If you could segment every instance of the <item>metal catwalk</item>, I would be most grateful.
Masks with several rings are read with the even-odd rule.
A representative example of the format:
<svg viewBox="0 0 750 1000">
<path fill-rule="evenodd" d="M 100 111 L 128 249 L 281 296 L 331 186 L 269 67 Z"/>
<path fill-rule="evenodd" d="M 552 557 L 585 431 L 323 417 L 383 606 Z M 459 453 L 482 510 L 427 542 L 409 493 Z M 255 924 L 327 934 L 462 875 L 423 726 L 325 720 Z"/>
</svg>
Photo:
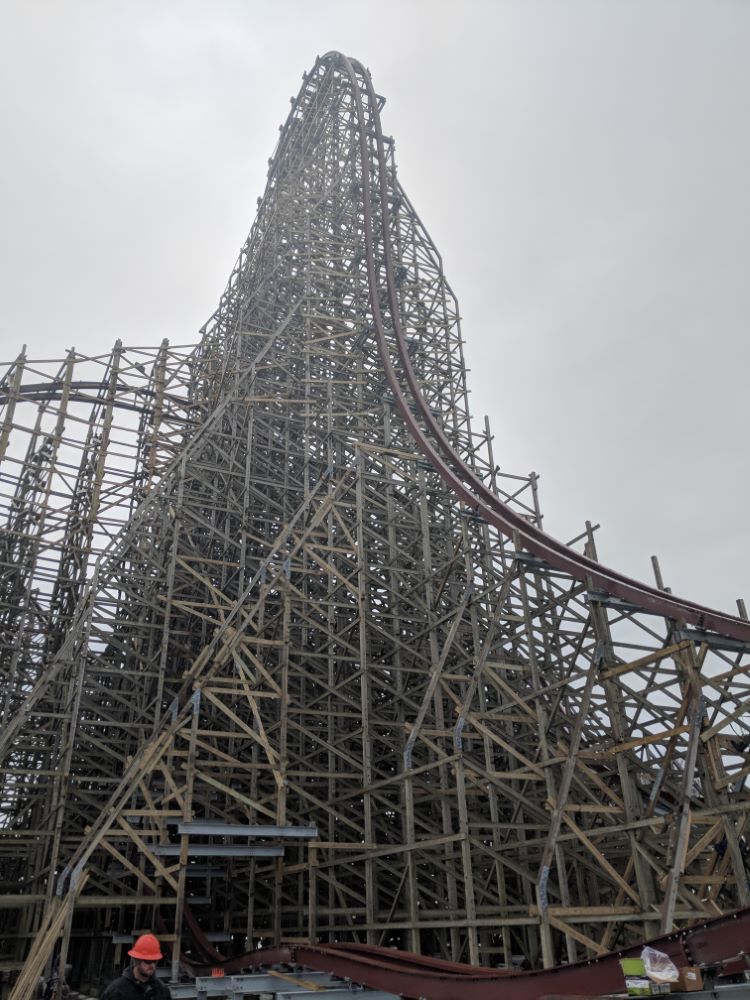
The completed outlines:
<svg viewBox="0 0 750 1000">
<path fill-rule="evenodd" d="M 70 962 L 84 992 L 109 975 L 132 931 L 155 928 L 172 947 L 175 974 L 181 950 L 201 960 L 283 942 L 329 940 L 395 946 L 456 961 L 509 967 L 518 955 L 534 968 L 583 959 L 749 904 L 747 860 L 750 626 L 746 620 L 673 598 L 661 585 L 645 586 L 599 565 L 591 526 L 568 547 L 542 533 L 536 479 L 501 473 L 488 426 L 472 427 L 457 305 L 435 248 L 397 179 L 392 142 L 380 129 L 382 104 L 361 64 L 329 52 L 304 77 L 272 157 L 257 217 L 217 309 L 194 347 L 116 348 L 97 358 L 69 354 L 59 365 L 17 358 L 0 384 L 0 466 L 4 527 L 0 543 L 0 708 L 0 961 L 26 984 L 51 961 Z"/>
</svg>

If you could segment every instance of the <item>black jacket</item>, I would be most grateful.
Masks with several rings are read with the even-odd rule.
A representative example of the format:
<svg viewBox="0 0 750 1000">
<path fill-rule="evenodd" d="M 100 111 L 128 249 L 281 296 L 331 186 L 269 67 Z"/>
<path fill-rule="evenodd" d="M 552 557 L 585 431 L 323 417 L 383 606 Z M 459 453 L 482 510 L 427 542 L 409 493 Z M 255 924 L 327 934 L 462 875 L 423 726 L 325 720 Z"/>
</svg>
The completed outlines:
<svg viewBox="0 0 750 1000">
<path fill-rule="evenodd" d="M 155 976 L 145 983 L 141 983 L 134 978 L 132 971 L 128 966 L 123 973 L 109 984 L 101 996 L 101 1000 L 171 1000 L 171 995 L 167 986 Z"/>
</svg>

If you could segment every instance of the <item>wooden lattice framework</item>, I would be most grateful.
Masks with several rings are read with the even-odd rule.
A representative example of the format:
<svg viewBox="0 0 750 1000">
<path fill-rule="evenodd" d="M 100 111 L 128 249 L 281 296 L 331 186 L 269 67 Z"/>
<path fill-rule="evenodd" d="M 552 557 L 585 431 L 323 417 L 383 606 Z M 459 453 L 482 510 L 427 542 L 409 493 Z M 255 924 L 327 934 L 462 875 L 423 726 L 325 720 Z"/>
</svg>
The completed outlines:
<svg viewBox="0 0 750 1000">
<path fill-rule="evenodd" d="M 227 940 L 224 951 L 289 939 L 355 939 L 485 964 L 510 965 L 514 954 L 543 965 L 596 954 L 682 923 L 750 903 L 746 865 L 749 683 L 744 642 L 659 619 L 555 570 L 459 501 L 417 450 L 385 378 L 375 337 L 367 272 L 363 184 L 375 184 L 361 157 L 376 157 L 372 100 L 331 54 L 306 74 L 275 151 L 255 222 L 217 310 L 194 347 L 126 348 L 92 359 L 71 353 L 57 365 L 18 357 L 1 382 L 0 466 L 4 525 L 0 563 L 0 937 L 5 967 L 19 967 L 28 953 L 48 960 L 59 940 L 84 984 L 110 974 L 116 936 L 152 926 L 189 948 L 188 922 Z M 457 306 L 430 238 L 397 180 L 391 142 L 384 179 L 401 318 L 421 390 L 455 449 L 499 498 L 540 526 L 536 478 L 501 473 L 488 427 L 472 427 Z M 596 558 L 594 530 L 588 525 L 573 545 Z M 384 240 L 373 251 L 385 267 Z"/>
</svg>

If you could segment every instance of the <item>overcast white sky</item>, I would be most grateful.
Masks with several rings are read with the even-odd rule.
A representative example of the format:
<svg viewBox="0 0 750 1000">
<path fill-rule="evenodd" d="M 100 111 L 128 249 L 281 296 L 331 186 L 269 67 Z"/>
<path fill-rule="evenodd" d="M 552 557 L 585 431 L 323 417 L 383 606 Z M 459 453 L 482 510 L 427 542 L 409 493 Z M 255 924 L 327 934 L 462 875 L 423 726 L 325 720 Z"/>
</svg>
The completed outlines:
<svg viewBox="0 0 750 1000">
<path fill-rule="evenodd" d="M 190 343 L 216 303 L 251 223 L 280 124 L 314 56 L 337 48 L 369 65 L 377 90 L 387 98 L 382 122 L 395 139 L 400 179 L 443 256 L 447 276 L 461 303 L 474 415 L 490 414 L 497 459 L 508 472 L 539 472 L 546 528 L 564 540 L 579 533 L 586 518 L 602 523 L 598 545 L 602 561 L 651 582 L 649 555 L 659 554 L 666 583 L 682 595 L 733 611 L 736 596 L 750 596 L 747 421 L 748 321 L 750 314 L 750 3 L 745 0 L 372 0 L 160 0 L 65 0 L 4 0 L 0 6 L 0 311 L 1 359 L 11 359 L 25 342 L 31 357 L 60 356 L 67 346 L 98 353 L 119 337 L 127 344 Z"/>
</svg>

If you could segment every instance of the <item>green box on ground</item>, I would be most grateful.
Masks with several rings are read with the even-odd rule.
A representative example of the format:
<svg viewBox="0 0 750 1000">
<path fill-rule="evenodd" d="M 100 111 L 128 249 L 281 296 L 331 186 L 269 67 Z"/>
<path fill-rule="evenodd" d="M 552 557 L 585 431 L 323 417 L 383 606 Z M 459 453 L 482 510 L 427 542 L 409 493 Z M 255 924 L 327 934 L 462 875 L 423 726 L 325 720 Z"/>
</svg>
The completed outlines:
<svg viewBox="0 0 750 1000">
<path fill-rule="evenodd" d="M 625 981 L 628 996 L 651 996 L 651 981 L 644 977 L 626 976 Z"/>
<path fill-rule="evenodd" d="M 619 960 L 624 976 L 645 976 L 645 966 L 643 960 L 639 958 L 623 958 Z"/>
</svg>

